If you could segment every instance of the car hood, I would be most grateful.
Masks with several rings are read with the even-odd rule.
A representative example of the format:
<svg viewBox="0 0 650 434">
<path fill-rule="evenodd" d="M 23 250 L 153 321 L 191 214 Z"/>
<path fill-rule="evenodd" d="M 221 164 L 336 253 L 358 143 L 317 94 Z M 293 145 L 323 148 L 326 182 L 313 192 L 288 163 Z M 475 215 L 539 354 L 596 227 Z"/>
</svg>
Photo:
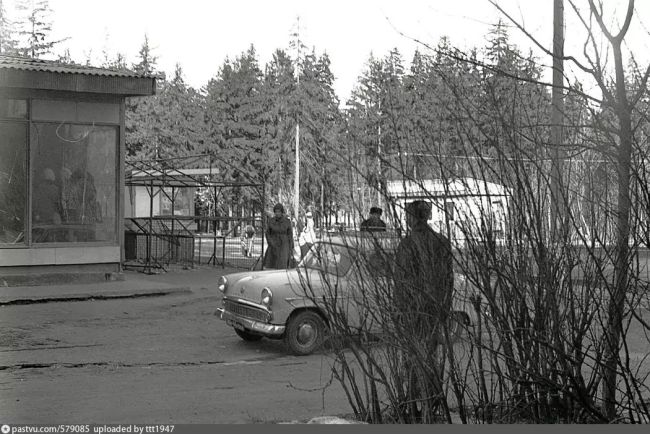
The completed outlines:
<svg viewBox="0 0 650 434">
<path fill-rule="evenodd" d="M 261 293 L 263 288 L 268 287 L 273 293 L 274 297 L 285 298 L 300 297 L 305 295 L 302 284 L 306 279 L 313 283 L 320 282 L 321 278 L 320 274 L 314 270 L 296 269 L 291 269 L 287 270 L 267 270 L 236 273 L 227 275 L 228 285 L 223 295 L 246 300 L 256 303 L 260 303 Z"/>
</svg>

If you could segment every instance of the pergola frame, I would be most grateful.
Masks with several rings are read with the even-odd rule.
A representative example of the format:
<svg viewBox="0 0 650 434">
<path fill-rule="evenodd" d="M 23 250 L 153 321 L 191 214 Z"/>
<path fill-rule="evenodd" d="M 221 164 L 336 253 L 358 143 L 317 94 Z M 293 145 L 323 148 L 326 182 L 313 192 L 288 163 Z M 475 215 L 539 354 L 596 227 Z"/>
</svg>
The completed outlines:
<svg viewBox="0 0 650 434">
<path fill-rule="evenodd" d="M 266 207 L 265 198 L 265 184 L 261 182 L 217 181 L 218 173 L 212 171 L 212 158 L 208 155 L 203 154 L 180 157 L 130 161 L 126 161 L 125 187 L 145 187 L 149 197 L 149 214 L 146 225 L 139 224 L 134 217 L 130 219 L 146 236 L 146 256 L 143 273 L 151 274 L 154 268 L 165 269 L 156 259 L 152 258 L 152 237 L 164 237 L 154 229 L 154 221 L 161 220 L 171 220 L 171 233 L 174 234 L 177 227 L 191 234 L 192 232 L 187 225 L 187 221 L 201 220 L 215 222 L 233 219 L 213 216 L 212 217 L 182 216 L 173 214 L 177 189 L 192 188 L 190 189 L 207 188 L 213 190 L 215 201 L 223 188 L 242 187 L 249 187 L 254 189 L 259 193 L 262 210 L 259 220 L 264 233 L 266 222 L 262 215 Z M 153 216 L 154 198 L 159 193 L 163 193 L 171 203 L 171 216 Z M 221 238 L 225 256 L 225 236 L 217 235 L 217 227 L 213 223 L 213 251 L 208 263 L 216 264 L 216 245 L 217 239 Z M 186 166 L 195 164 L 209 156 L 210 160 L 207 174 L 198 172 L 205 172 L 205 170 L 189 169 Z M 262 237 L 262 253 L 264 250 L 264 237 Z M 221 264 L 225 266 L 225 259 Z M 167 191 L 171 188 L 171 194 Z"/>
</svg>

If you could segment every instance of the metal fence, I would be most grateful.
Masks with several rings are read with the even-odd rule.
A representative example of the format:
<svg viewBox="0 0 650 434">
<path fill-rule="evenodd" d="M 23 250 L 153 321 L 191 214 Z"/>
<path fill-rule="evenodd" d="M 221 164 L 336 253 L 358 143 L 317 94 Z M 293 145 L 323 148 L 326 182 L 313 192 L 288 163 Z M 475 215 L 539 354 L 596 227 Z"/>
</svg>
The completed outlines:
<svg viewBox="0 0 650 434">
<path fill-rule="evenodd" d="M 264 243 L 261 220 L 252 218 L 246 219 L 222 217 L 185 217 L 181 216 L 167 217 L 153 216 L 155 217 L 131 218 L 125 219 L 125 268 L 140 268 L 147 272 L 157 269 L 165 269 L 171 264 L 178 264 L 190 269 L 196 265 L 226 266 L 247 269 L 253 268 L 262 254 Z M 242 236 L 242 232 L 248 224 L 256 230 L 253 237 Z M 203 232 L 206 228 L 212 232 Z"/>
</svg>

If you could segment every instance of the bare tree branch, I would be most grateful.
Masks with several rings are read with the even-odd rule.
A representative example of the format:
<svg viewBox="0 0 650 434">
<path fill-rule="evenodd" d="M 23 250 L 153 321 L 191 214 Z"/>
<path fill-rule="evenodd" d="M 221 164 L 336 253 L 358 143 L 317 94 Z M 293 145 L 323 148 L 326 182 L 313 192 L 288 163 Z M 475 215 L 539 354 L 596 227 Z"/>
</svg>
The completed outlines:
<svg viewBox="0 0 650 434">
<path fill-rule="evenodd" d="M 614 96 L 604 82 L 604 72 L 600 55 L 600 51 L 597 46 L 593 33 L 591 24 L 588 24 L 573 1 L 569 0 L 569 3 L 573 9 L 576 15 L 583 25 L 588 35 L 587 39 L 583 47 L 583 54 L 591 66 L 594 72 L 592 76 L 596 81 L 603 95 L 603 99 L 610 105 L 614 100 Z M 587 50 L 588 45 L 590 40 L 596 59 L 592 60 Z"/>
<path fill-rule="evenodd" d="M 593 1 L 594 0 L 588 0 L 590 7 L 590 12 L 596 19 L 602 32 L 604 33 L 608 40 L 612 41 L 614 39 L 613 35 L 609 31 L 609 30 L 605 25 L 603 19 L 603 13 L 602 2 L 599 3 L 600 8 L 597 8 Z"/>
<path fill-rule="evenodd" d="M 433 47 L 429 44 L 420 40 L 420 39 L 410 36 L 395 28 L 394 29 L 401 36 L 410 40 L 428 49 L 437 54 L 462 62 L 483 68 L 487 70 L 495 72 L 509 78 L 528 83 L 535 84 L 551 88 L 554 84 L 543 81 L 517 75 L 500 69 L 492 65 L 461 55 L 455 53 L 450 50 L 448 51 L 444 51 Z M 595 103 L 602 104 L 602 100 L 595 97 L 573 87 L 563 85 L 558 88 L 577 94 L 586 99 Z"/>
<path fill-rule="evenodd" d="M 629 0 L 625 21 L 620 31 L 616 37 L 616 39 L 622 41 L 626 34 L 629 29 L 634 12 L 634 0 Z"/>
<path fill-rule="evenodd" d="M 633 108 L 637 104 L 643 95 L 647 91 L 646 87 L 650 76 L 650 64 L 644 74 L 641 80 L 639 88 L 636 93 L 636 94 L 632 96 L 630 104 Z"/>
<path fill-rule="evenodd" d="M 588 0 L 591 11 L 595 17 L 602 31 L 610 42 L 619 46 L 624 38 L 629 28 L 634 11 L 634 0 L 629 0 L 625 20 L 621 29 L 617 35 L 613 35 L 606 26 L 603 19 L 603 12 L 602 3 L 599 4 L 601 8 L 597 8 L 593 0 Z"/>
<path fill-rule="evenodd" d="M 552 52 L 545 47 L 530 33 L 525 29 L 525 27 L 513 18 L 498 4 L 493 0 L 488 1 L 497 9 L 534 43 L 539 48 L 547 54 L 547 55 L 554 56 Z M 589 68 L 584 65 L 573 56 L 563 56 L 559 59 L 572 61 L 575 64 L 582 70 L 587 73 L 592 74 L 594 73 L 593 69 Z"/>
</svg>

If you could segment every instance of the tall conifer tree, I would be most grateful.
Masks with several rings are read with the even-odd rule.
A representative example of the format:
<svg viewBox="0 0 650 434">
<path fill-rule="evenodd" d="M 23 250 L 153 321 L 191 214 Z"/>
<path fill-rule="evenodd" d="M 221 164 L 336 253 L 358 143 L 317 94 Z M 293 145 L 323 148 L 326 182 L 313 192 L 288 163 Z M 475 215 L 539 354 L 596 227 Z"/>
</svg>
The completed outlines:
<svg viewBox="0 0 650 434">
<path fill-rule="evenodd" d="M 15 37 L 16 31 L 14 23 L 9 17 L 5 8 L 4 0 L 0 0 L 0 54 L 17 54 L 18 42 Z"/>
<path fill-rule="evenodd" d="M 39 58 L 44 55 L 51 53 L 54 46 L 67 39 L 57 40 L 51 40 L 52 24 L 51 16 L 53 11 L 50 9 L 48 0 L 19 0 L 16 8 L 24 14 L 24 18 L 20 23 L 20 29 L 18 32 L 24 39 L 18 48 L 18 52 L 22 55 L 34 58 Z"/>
</svg>

